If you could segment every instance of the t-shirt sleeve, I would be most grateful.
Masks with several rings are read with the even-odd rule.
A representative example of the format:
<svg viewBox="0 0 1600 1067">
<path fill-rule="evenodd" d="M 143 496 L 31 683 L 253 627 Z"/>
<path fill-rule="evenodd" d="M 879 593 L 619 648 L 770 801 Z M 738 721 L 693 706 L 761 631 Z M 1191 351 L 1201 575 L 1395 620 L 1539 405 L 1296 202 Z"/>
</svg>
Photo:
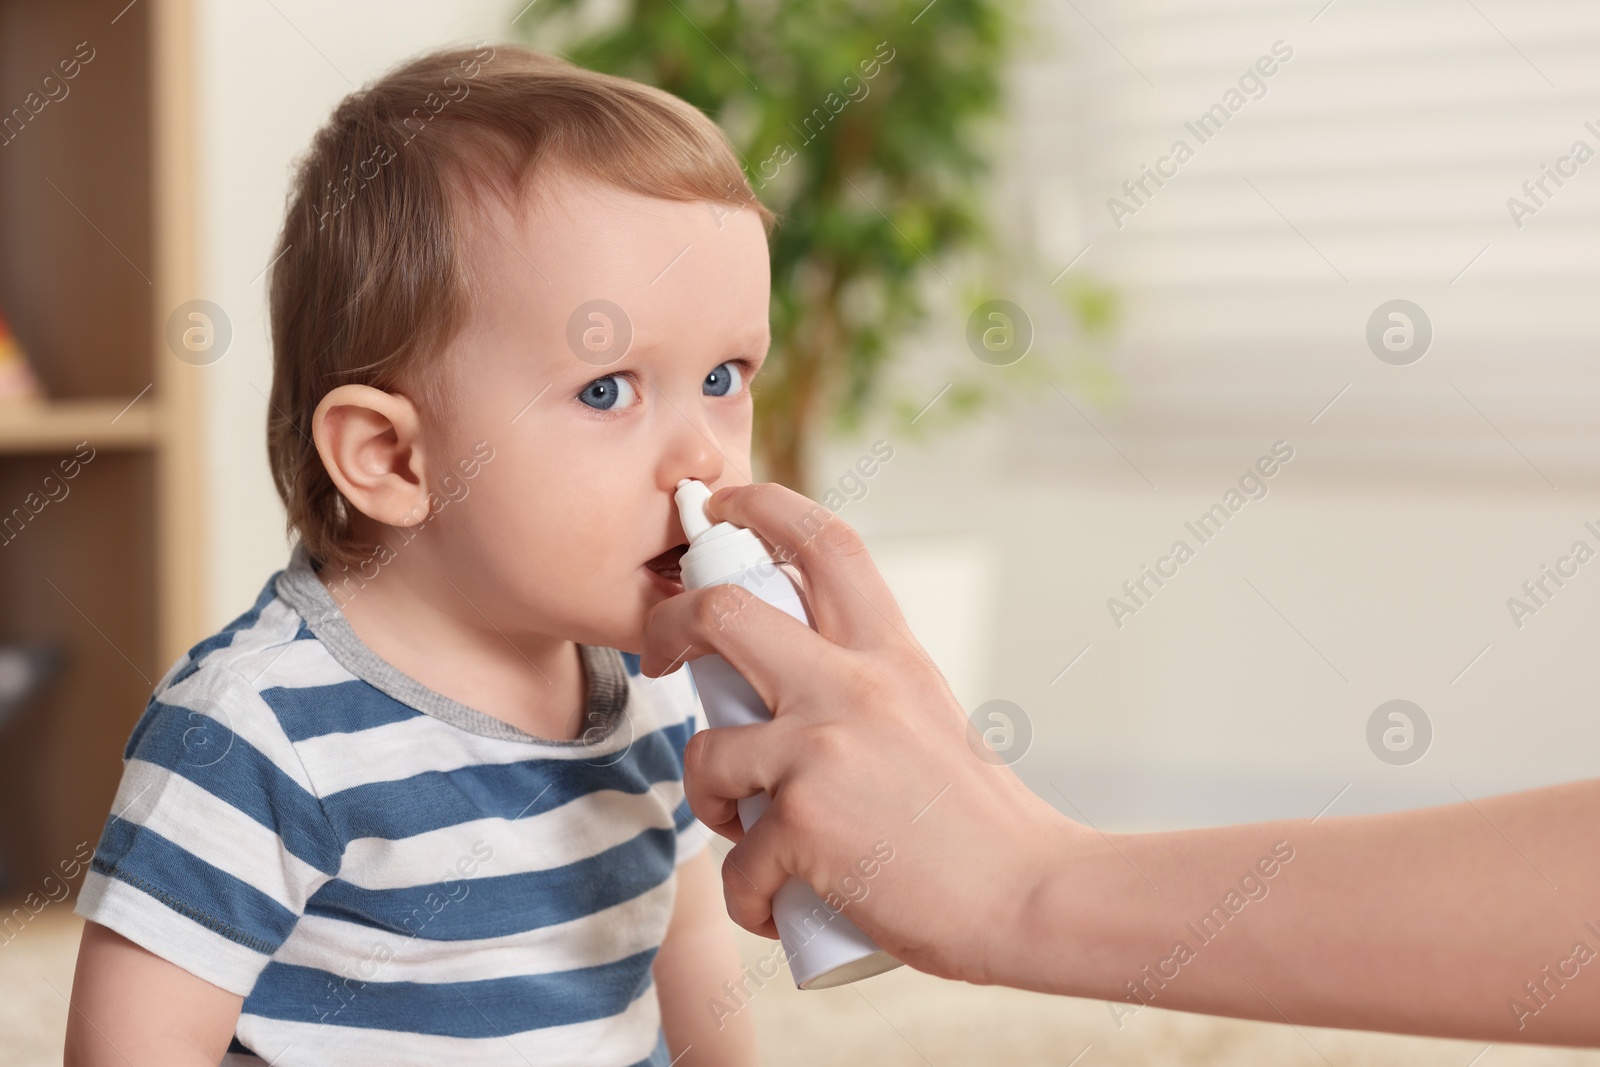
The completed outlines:
<svg viewBox="0 0 1600 1067">
<path fill-rule="evenodd" d="M 681 799 L 674 813 L 674 820 L 676 831 L 676 864 L 680 865 L 706 849 L 714 833 L 694 816 L 686 799 Z M 696 727 L 698 715 L 686 720 L 688 732 L 692 733 Z M 682 753 L 680 749 L 679 757 L 681 764 Z"/>
<path fill-rule="evenodd" d="M 674 814 L 676 833 L 676 864 L 680 865 L 706 849 L 714 833 L 693 815 L 686 799 L 680 799 Z M 677 746 L 678 766 L 682 769 L 684 748 L 688 740 L 704 721 L 702 709 L 688 669 L 686 665 L 681 669 L 684 677 L 683 690 L 684 700 L 682 704 L 685 713 L 679 734 L 683 740 Z"/>
<path fill-rule="evenodd" d="M 75 908 L 79 915 L 109 928 L 218 987 L 243 996 L 290 933 L 310 896 L 339 869 L 341 846 L 295 749 L 269 705 L 244 677 L 228 669 L 202 667 L 156 692 L 126 745 L 122 779 Z"/>
</svg>

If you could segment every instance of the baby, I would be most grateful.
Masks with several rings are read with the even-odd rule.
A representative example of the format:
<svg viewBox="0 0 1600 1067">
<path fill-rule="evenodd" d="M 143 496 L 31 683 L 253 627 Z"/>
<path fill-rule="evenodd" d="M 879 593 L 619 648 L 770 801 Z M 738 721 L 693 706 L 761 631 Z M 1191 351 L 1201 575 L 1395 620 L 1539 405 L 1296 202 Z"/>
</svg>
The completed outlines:
<svg viewBox="0 0 1600 1067">
<path fill-rule="evenodd" d="M 741 974 L 712 851 L 682 798 L 682 753 L 700 710 L 686 669 L 645 678 L 638 662 L 645 613 L 675 592 L 683 541 L 672 490 L 686 476 L 713 487 L 750 482 L 751 390 L 769 345 L 768 210 L 756 202 L 730 144 L 704 114 L 668 93 L 506 46 L 429 54 L 343 100 L 301 161 L 271 272 L 272 383 L 268 432 L 271 465 L 296 544 L 246 613 L 195 646 L 163 676 L 126 746 L 124 775 L 76 908 L 85 919 L 65 1056 L 68 1064 L 648 1065 L 755 1063 L 751 1019 L 707 1010 Z"/>
</svg>

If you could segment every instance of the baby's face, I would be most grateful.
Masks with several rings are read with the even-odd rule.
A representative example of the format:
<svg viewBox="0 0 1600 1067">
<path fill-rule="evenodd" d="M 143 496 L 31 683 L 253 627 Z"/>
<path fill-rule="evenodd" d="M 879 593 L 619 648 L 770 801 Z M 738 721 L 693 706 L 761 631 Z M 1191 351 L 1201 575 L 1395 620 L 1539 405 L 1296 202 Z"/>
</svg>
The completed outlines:
<svg viewBox="0 0 1600 1067">
<path fill-rule="evenodd" d="M 751 481 L 751 379 L 766 357 L 770 340 L 768 248 L 760 218 L 750 209 L 648 198 L 600 184 L 565 181 L 546 191 L 522 222 L 488 203 L 475 211 L 472 291 L 475 305 L 467 325 L 447 354 L 457 374 L 458 411 L 446 426 L 424 423 L 434 489 L 447 468 L 455 471 L 457 497 L 435 519 L 431 539 L 451 565 L 451 581 L 502 630 L 541 633 L 637 653 L 647 609 L 681 589 L 644 565 L 685 540 L 672 497 L 678 480 L 688 477 L 715 488 Z M 483 441 L 494 455 L 467 481 L 459 464 Z"/>
</svg>

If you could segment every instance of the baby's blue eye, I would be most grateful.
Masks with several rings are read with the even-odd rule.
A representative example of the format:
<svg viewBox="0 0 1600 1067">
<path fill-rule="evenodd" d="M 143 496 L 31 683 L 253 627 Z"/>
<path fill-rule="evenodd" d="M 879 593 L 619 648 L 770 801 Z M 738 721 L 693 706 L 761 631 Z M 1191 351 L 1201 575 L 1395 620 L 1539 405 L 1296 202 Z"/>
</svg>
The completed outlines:
<svg viewBox="0 0 1600 1067">
<path fill-rule="evenodd" d="M 720 396 L 736 394 L 742 383 L 742 376 L 737 365 L 731 362 L 725 362 L 709 373 L 704 381 L 704 391 L 707 395 Z"/>
<path fill-rule="evenodd" d="M 627 378 L 621 375 L 611 375 L 588 383 L 579 395 L 580 400 L 586 404 L 599 410 L 612 410 L 629 406 L 636 397 L 636 391 Z"/>
</svg>

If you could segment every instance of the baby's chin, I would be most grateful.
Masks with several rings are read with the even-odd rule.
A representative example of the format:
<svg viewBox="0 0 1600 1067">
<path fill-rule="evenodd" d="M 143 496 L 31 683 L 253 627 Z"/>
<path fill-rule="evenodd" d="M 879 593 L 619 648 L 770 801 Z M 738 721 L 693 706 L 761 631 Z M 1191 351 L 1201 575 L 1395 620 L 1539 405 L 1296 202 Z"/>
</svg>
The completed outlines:
<svg viewBox="0 0 1600 1067">
<path fill-rule="evenodd" d="M 649 609 L 662 598 L 654 598 L 615 608 L 603 616 L 592 616 L 575 620 L 576 624 L 569 632 L 570 638 L 576 642 L 597 647 L 611 648 L 636 655 L 641 655 L 645 622 Z"/>
<path fill-rule="evenodd" d="M 683 592 L 681 583 L 666 581 L 641 566 L 635 581 L 621 583 L 610 595 L 597 591 L 591 601 L 571 606 L 571 610 L 561 613 L 565 620 L 564 635 L 573 641 L 593 646 L 611 648 L 636 655 L 641 655 L 646 622 L 652 610 L 667 600 Z"/>
<path fill-rule="evenodd" d="M 620 629 L 609 639 L 599 642 L 592 642 L 624 652 L 636 655 L 642 655 L 644 617 L 641 613 L 634 625 Z"/>
</svg>

